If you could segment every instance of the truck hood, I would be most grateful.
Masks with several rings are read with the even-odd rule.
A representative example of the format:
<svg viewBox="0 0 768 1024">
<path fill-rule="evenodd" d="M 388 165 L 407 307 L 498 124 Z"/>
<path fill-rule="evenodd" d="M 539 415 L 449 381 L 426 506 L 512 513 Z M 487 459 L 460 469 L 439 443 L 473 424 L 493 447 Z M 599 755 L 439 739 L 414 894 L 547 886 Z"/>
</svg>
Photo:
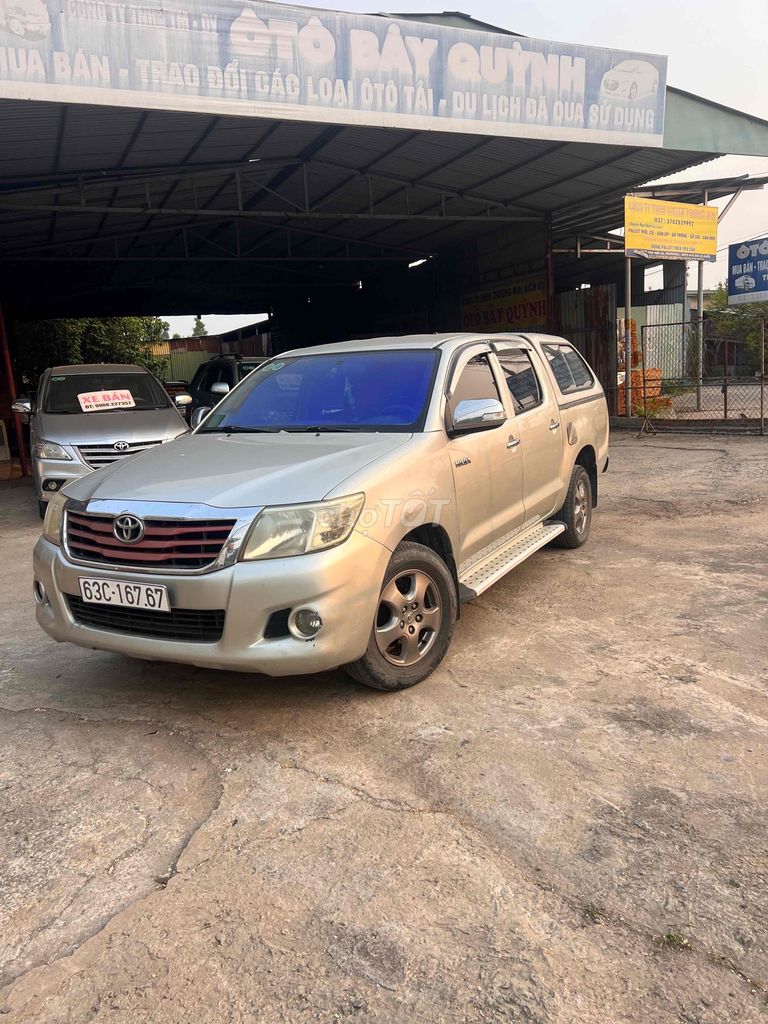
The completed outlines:
<svg viewBox="0 0 768 1024">
<path fill-rule="evenodd" d="M 411 434 L 280 434 L 245 435 L 193 434 L 104 468 L 67 486 L 64 493 L 79 500 L 101 499 L 201 503 L 220 508 L 231 508 L 304 503 L 321 500 L 350 476 L 408 441 Z"/>
<path fill-rule="evenodd" d="M 133 443 L 162 440 L 175 436 L 187 429 L 186 424 L 174 407 L 156 410 L 122 410 L 91 413 L 60 414 L 40 413 L 36 423 L 39 437 L 45 440 L 73 446 L 98 444 L 109 444 L 122 441 Z"/>
</svg>

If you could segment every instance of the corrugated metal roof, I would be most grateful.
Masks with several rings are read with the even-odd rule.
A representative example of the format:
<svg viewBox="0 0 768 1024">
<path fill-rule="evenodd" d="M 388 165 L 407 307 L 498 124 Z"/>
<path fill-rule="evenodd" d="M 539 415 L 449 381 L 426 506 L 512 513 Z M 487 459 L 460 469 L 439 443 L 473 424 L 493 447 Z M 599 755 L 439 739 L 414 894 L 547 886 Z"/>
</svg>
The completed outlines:
<svg viewBox="0 0 768 1024">
<path fill-rule="evenodd" d="M 252 308 L 264 307 L 275 281 L 298 286 L 304 280 L 352 283 L 370 272 L 372 259 L 392 260 L 465 251 L 487 237 L 496 246 L 502 231 L 521 259 L 540 259 L 543 224 L 550 217 L 558 239 L 618 227 L 623 193 L 721 155 L 723 142 L 745 139 L 768 155 L 768 124 L 712 105 L 714 124 L 704 133 L 714 147 L 706 151 L 669 146 L 654 149 L 263 120 L 197 114 L 4 100 L 0 106 L 0 252 L 6 293 L 27 306 L 57 308 L 58 302 L 88 301 L 140 286 L 146 296 L 172 286 L 176 294 L 198 296 L 203 275 L 210 289 L 250 289 Z M 680 110 L 711 111 L 706 101 L 670 90 L 671 138 L 681 137 Z M 37 280 L 44 271 L 47 286 L 42 293 Z"/>
</svg>

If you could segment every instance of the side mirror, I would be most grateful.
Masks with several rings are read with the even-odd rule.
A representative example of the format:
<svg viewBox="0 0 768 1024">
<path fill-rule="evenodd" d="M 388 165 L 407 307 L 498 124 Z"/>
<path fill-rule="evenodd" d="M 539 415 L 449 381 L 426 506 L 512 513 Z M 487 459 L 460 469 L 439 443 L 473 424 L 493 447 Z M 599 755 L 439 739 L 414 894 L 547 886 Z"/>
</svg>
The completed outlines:
<svg viewBox="0 0 768 1024">
<path fill-rule="evenodd" d="M 29 423 L 29 418 L 32 413 L 32 401 L 28 398 L 19 398 L 12 403 L 12 412 L 22 417 L 22 421 L 25 423 Z"/>
<path fill-rule="evenodd" d="M 454 411 L 451 426 L 453 432 L 460 433 L 491 429 L 503 424 L 507 418 L 505 410 L 501 402 L 495 399 L 479 399 L 477 400 L 464 400 L 459 403 Z"/>
<path fill-rule="evenodd" d="M 207 406 L 199 406 L 192 412 L 190 420 L 190 425 L 193 430 L 197 428 L 205 417 L 212 411 L 212 408 Z"/>
<path fill-rule="evenodd" d="M 225 382 L 216 382 L 211 386 L 210 390 L 211 394 L 224 395 L 228 394 L 230 390 L 230 386 Z"/>
<path fill-rule="evenodd" d="M 184 407 L 189 406 L 192 402 L 192 396 L 188 394 L 184 393 L 180 393 L 175 396 L 174 400 L 176 407 Z"/>
</svg>

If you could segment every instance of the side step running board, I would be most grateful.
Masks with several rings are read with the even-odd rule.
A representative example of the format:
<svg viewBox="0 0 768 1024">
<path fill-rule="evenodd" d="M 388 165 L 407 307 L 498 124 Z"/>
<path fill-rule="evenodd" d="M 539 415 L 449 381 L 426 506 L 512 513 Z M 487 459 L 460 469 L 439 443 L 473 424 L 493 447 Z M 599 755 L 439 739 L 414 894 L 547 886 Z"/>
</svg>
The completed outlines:
<svg viewBox="0 0 768 1024">
<path fill-rule="evenodd" d="M 549 522 L 537 526 L 490 553 L 480 561 L 469 567 L 459 578 L 461 602 L 472 600 L 480 595 L 531 555 L 565 531 L 565 524 L 555 522 Z"/>
</svg>

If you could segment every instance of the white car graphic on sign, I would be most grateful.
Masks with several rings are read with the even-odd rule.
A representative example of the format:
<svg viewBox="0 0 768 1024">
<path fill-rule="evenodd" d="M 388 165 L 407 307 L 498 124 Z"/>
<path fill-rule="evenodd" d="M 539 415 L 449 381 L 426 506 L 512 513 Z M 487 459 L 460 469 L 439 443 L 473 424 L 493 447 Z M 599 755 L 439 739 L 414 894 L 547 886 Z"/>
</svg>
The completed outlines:
<svg viewBox="0 0 768 1024">
<path fill-rule="evenodd" d="M 659 87 L 659 70 L 648 61 L 631 59 L 620 62 L 604 75 L 601 84 L 601 96 L 608 98 L 624 98 L 633 99 L 644 96 L 657 95 Z"/>
<path fill-rule="evenodd" d="M 755 289 L 757 285 L 755 278 L 749 275 L 744 275 L 737 278 L 734 283 L 736 288 L 743 291 L 750 291 Z"/>
</svg>

